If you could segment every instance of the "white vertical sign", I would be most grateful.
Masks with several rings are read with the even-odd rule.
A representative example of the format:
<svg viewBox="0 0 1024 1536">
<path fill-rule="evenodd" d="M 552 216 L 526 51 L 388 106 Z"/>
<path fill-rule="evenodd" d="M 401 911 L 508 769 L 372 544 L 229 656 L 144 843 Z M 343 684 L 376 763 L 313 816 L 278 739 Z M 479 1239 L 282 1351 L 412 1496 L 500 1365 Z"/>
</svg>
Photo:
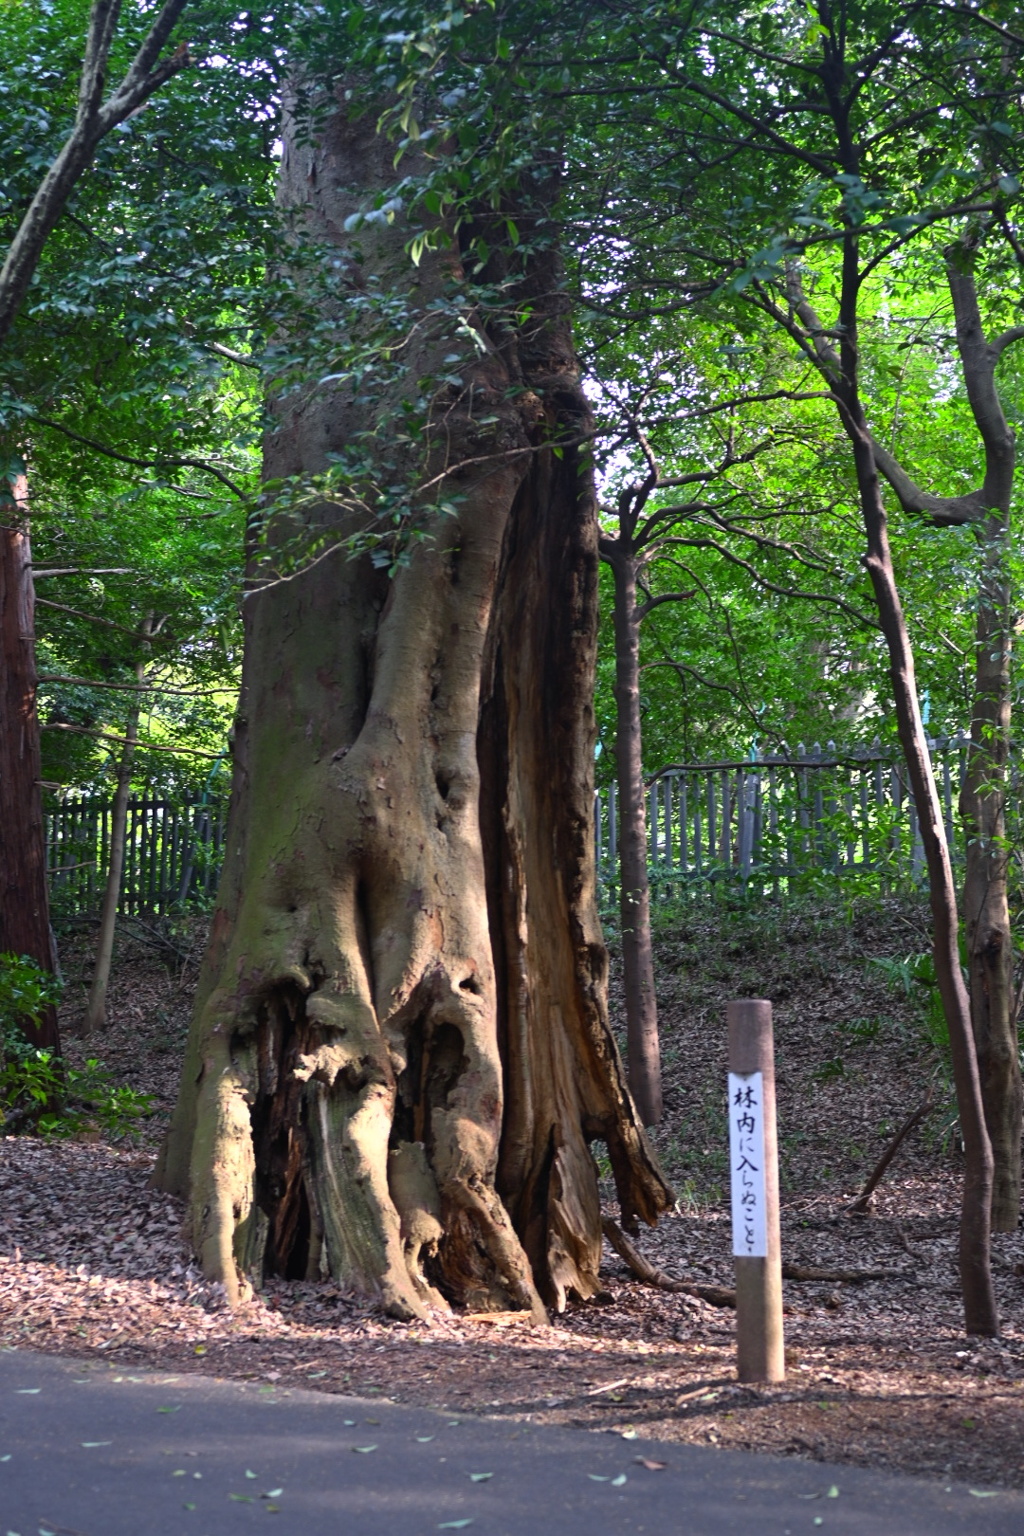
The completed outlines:
<svg viewBox="0 0 1024 1536">
<path fill-rule="evenodd" d="M 730 1072 L 728 1078 L 733 1245 L 733 1256 L 767 1257 L 764 1102 L 763 1073 L 738 1074 Z"/>
</svg>

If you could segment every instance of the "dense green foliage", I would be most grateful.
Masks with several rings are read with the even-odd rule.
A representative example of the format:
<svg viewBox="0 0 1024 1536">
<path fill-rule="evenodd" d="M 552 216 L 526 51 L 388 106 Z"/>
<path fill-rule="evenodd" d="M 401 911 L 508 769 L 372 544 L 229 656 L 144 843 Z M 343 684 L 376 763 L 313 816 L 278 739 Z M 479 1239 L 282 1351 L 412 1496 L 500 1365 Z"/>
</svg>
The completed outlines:
<svg viewBox="0 0 1024 1536">
<path fill-rule="evenodd" d="M 326 492 L 367 507 L 366 539 L 394 560 L 418 510 L 403 474 L 430 451 L 430 403 L 458 377 L 406 379 L 401 358 L 406 283 L 433 251 L 457 250 L 442 321 L 485 308 L 497 333 L 524 260 L 559 240 L 599 429 L 593 446 L 605 504 L 653 458 L 664 480 L 704 476 L 649 555 L 647 594 L 688 593 L 643 621 L 645 765 L 744 755 L 754 746 L 892 738 L 885 656 L 872 610 L 846 445 L 819 373 L 785 330 L 786 286 L 795 268 L 824 313 L 836 289 L 839 233 L 855 219 L 863 252 L 861 385 L 875 431 L 925 485 L 947 494 L 975 483 L 980 457 L 954 355 L 942 262 L 947 241 L 969 225 L 981 238 L 986 325 L 1010 324 L 1020 305 L 1017 229 L 1019 104 L 1002 60 L 1019 55 L 1014 9 L 842 4 L 839 8 L 701 3 L 351 4 L 260 17 L 214 4 L 189 8 L 187 33 L 199 62 L 104 144 L 50 244 L 4 368 L 0 428 L 29 466 L 37 565 L 121 574 L 65 575 L 40 582 L 41 670 L 129 686 L 142 659 L 163 691 L 147 693 L 142 739 L 210 755 L 139 754 L 138 781 L 202 783 L 223 748 L 236 666 L 242 521 L 257 535 L 269 506 Z M 332 88 L 359 104 L 391 99 L 385 123 L 395 140 L 395 182 L 349 237 L 402 210 L 410 219 L 409 270 L 392 292 L 352 293 L 325 254 L 290 235 L 271 205 L 281 60 L 289 48 L 305 67 L 290 89 L 312 132 Z M 892 507 L 895 554 L 932 730 L 955 731 L 968 725 L 977 555 L 970 529 L 937 529 Z M 9 231 L 69 119 L 85 5 L 7 6 L 2 89 L 9 129 L 0 218 Z M 343 376 L 381 400 L 381 430 L 311 482 L 257 492 L 262 388 L 295 388 Z M 48 681 L 44 777 L 55 782 L 98 782 L 115 743 L 81 731 L 122 735 L 129 693 Z M 870 147 L 871 178 L 846 175 L 813 70 L 840 31 L 848 70 L 865 76 L 850 131 Z M 615 726 L 607 643 L 599 680 L 600 776 L 609 773 Z M 274 580 L 324 551 L 309 534 L 261 572 Z M 1004 407 L 1019 416 L 1022 367 L 1011 348 L 1000 366 Z M 158 639 L 141 653 L 137 634 L 147 613 L 163 620 Z M 332 292 L 348 306 L 343 332 L 327 317 Z M 651 510 L 677 504 L 676 492 L 655 490 Z M 274 263 L 287 238 L 291 282 Z"/>
<path fill-rule="evenodd" d="M 100 1060 L 90 1057 L 80 1068 L 66 1067 L 52 1052 L 29 1043 L 25 1031 L 38 1024 L 45 1008 L 59 1001 L 60 984 L 28 957 L 4 954 L 0 956 L 0 1132 L 30 1130 L 43 1136 L 68 1136 L 101 1131 L 114 1138 L 124 1137 L 151 1106 L 150 1096 L 114 1082 Z"/>
</svg>

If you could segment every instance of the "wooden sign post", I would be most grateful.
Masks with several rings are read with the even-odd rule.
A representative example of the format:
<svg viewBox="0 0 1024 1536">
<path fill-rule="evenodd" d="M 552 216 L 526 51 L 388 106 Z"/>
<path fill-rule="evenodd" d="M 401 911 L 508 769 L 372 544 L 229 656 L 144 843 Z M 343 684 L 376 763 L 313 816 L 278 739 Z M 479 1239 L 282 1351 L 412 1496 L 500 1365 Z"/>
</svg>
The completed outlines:
<svg viewBox="0 0 1024 1536">
<path fill-rule="evenodd" d="M 746 999 L 728 1003 L 729 1067 L 729 1115 L 732 1193 L 732 1225 L 737 1307 L 737 1369 L 740 1382 L 781 1382 L 785 1378 L 773 1039 L 771 1003 Z"/>
</svg>

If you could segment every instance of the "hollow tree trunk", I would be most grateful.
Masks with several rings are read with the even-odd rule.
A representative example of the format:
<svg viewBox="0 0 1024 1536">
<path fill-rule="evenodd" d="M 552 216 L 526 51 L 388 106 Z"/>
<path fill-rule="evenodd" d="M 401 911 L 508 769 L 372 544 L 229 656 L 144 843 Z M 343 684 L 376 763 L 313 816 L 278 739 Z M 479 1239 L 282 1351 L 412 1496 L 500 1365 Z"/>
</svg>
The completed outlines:
<svg viewBox="0 0 1024 1536">
<path fill-rule="evenodd" d="M 245 658 L 226 864 L 179 1099 L 157 1180 L 189 1194 L 192 1236 L 206 1272 L 238 1297 L 248 1275 L 333 1276 L 407 1317 L 443 1302 L 535 1312 L 596 1291 L 602 1229 L 591 1139 L 607 1141 L 625 1217 L 653 1221 L 671 1200 L 635 1118 L 606 1018 L 606 960 L 594 904 L 592 679 L 596 625 L 597 531 L 591 481 L 574 441 L 588 426 L 555 262 L 537 256 L 519 294 L 529 318 L 464 341 L 434 303 L 447 280 L 441 261 L 412 273 L 400 252 L 407 230 L 370 229 L 342 258 L 355 297 L 379 280 L 402 284 L 415 308 L 410 377 L 452 375 L 451 351 L 459 351 L 461 383 L 434 393 L 434 473 L 444 465 L 452 512 L 430 516 L 426 532 L 391 576 L 338 552 L 247 597 Z M 319 239 L 341 245 L 344 220 L 391 180 L 391 151 L 367 123 L 337 114 L 313 150 L 286 139 L 281 191 Z M 265 458 L 268 477 L 314 472 L 376 422 L 377 411 L 353 391 L 322 389 L 280 402 Z M 350 534 L 358 515 L 324 503 L 309 513 L 325 536 Z M 569 439 L 559 458 L 541 446 L 552 435 Z"/>
<path fill-rule="evenodd" d="M 84 1028 L 87 1035 L 106 1027 L 106 1002 L 124 863 L 128 808 L 141 705 L 139 694 L 135 694 L 131 700 L 120 757 L 112 807 L 109 860 L 97 941 L 94 968 L 87 1004 Z M 145 679 L 145 663 L 141 659 L 136 666 L 137 684 L 141 690 Z M 141 635 L 147 636 L 152 626 L 152 615 L 148 615 L 143 624 Z"/>
<path fill-rule="evenodd" d="M 34 596 L 30 539 L 27 524 L 27 484 L 24 475 L 9 477 L 0 473 L 0 951 L 28 956 L 49 972 L 57 969 L 48 905 L 45 829 L 41 797 L 39 728 L 36 710 L 36 674 L 34 640 Z M 38 1027 L 27 1031 L 32 1043 L 60 1053 L 56 1008 L 45 1009 Z"/>
<path fill-rule="evenodd" d="M 620 547 L 613 556 L 606 554 L 613 571 L 615 592 L 614 622 L 615 640 L 616 760 L 619 813 L 620 916 L 627 1037 L 628 1084 L 645 1125 L 658 1124 L 662 1115 L 661 1066 L 651 930 L 647 848 L 647 832 L 640 707 L 639 629 L 635 557 Z"/>
</svg>

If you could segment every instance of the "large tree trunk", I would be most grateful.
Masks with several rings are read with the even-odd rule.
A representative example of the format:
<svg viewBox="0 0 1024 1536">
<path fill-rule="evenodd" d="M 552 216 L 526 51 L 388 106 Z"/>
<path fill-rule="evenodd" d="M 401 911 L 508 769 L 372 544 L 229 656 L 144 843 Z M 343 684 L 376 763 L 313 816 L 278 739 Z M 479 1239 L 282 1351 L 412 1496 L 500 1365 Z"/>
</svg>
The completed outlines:
<svg viewBox="0 0 1024 1536">
<path fill-rule="evenodd" d="M 606 957 L 594 908 L 592 677 L 596 628 L 597 527 L 590 474 L 574 445 L 589 427 L 554 261 L 537 256 L 521 293 L 531 317 L 517 327 L 480 327 L 478 352 L 427 312 L 447 278 L 442 263 L 407 269 L 400 223 L 368 231 L 344 260 L 355 296 L 380 277 L 407 288 L 418 315 L 410 376 L 451 374 L 450 352 L 459 351 L 461 383 L 434 394 L 434 472 L 444 463 L 452 512 L 428 516 L 426 532 L 391 576 L 338 552 L 247 598 L 245 660 L 226 866 L 177 1109 L 158 1177 L 166 1188 L 188 1189 L 193 1239 L 206 1271 L 237 1297 L 249 1276 L 329 1274 L 407 1317 L 440 1302 L 543 1311 L 597 1290 L 601 1239 L 597 1177 L 588 1142 L 607 1141 L 625 1217 L 652 1221 L 671 1203 L 627 1094 L 605 1011 Z M 319 239 L 340 244 L 345 219 L 390 181 L 391 151 L 368 123 L 336 114 L 314 150 L 287 139 L 281 190 Z M 270 478 L 313 472 L 376 423 L 377 412 L 354 392 L 322 389 L 282 401 L 265 460 Z M 324 534 L 345 538 L 359 515 L 322 503 L 310 514 Z M 568 440 L 559 457 L 541 446 L 553 435 Z"/>
<path fill-rule="evenodd" d="M 650 897 L 647 858 L 647 831 L 640 706 L 640 645 L 635 556 L 628 549 L 624 532 L 617 540 L 606 539 L 602 545 L 613 572 L 615 588 L 614 630 L 615 638 L 616 760 L 619 814 L 620 916 L 627 1037 L 628 1084 L 645 1125 L 658 1124 L 662 1115 L 661 1067 L 650 913 Z"/>
<path fill-rule="evenodd" d="M 24 475 L 0 475 L 0 951 L 28 956 L 50 973 L 57 968 L 48 904 L 45 831 L 41 794 L 39 729 L 36 708 L 36 676 L 34 634 L 34 593 L 30 541 L 27 523 L 27 484 Z M 60 1047 L 56 1010 L 52 1006 L 43 1011 L 38 1028 L 27 1030 L 32 1043 L 59 1053 Z"/>
</svg>

